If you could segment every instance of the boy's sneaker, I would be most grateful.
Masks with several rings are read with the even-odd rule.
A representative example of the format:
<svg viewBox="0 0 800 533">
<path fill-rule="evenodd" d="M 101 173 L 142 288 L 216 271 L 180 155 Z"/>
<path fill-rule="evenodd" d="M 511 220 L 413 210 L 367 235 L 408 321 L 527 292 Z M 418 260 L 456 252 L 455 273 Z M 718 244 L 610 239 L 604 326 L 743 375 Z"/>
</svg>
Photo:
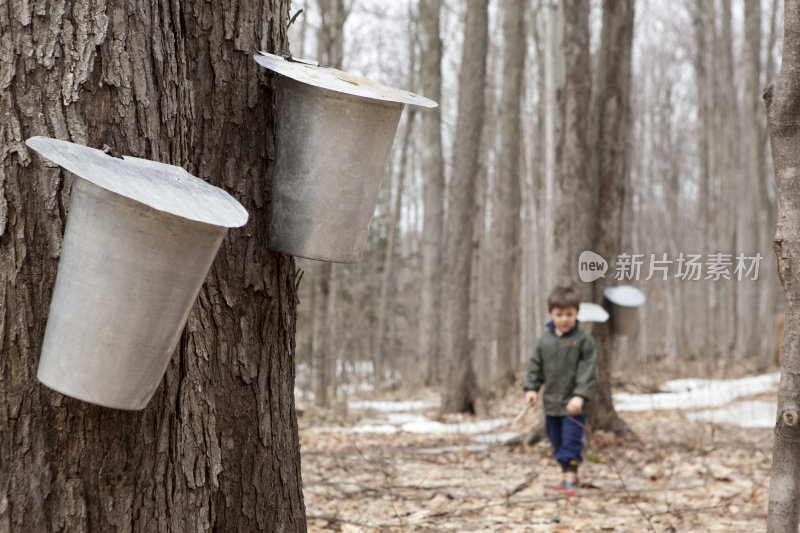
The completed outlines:
<svg viewBox="0 0 800 533">
<path fill-rule="evenodd" d="M 571 471 L 565 472 L 565 477 L 562 489 L 565 495 L 570 496 L 575 495 L 578 491 L 580 487 L 577 472 Z"/>
</svg>

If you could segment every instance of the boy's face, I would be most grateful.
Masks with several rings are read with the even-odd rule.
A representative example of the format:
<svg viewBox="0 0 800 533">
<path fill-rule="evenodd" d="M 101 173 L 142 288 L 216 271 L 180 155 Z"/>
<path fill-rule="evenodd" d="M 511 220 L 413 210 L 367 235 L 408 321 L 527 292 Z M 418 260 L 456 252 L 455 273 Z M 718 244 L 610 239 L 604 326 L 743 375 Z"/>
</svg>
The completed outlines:
<svg viewBox="0 0 800 533">
<path fill-rule="evenodd" d="M 567 332 L 573 328 L 577 319 L 577 309 L 573 307 L 568 307 L 564 308 L 560 307 L 553 307 L 549 314 L 550 317 L 554 324 L 555 330 L 558 335 L 560 335 Z"/>
</svg>

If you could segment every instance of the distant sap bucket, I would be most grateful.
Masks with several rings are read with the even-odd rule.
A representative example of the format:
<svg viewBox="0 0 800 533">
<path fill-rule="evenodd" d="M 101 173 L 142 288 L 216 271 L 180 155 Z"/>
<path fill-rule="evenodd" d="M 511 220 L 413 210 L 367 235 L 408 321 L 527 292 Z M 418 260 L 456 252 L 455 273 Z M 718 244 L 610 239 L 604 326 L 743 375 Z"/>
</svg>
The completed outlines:
<svg viewBox="0 0 800 533">
<path fill-rule="evenodd" d="M 78 175 L 73 187 L 63 246 L 38 369 L 38 379 L 52 389 L 81 400 L 118 409 L 143 409 L 157 388 L 195 300 L 228 227 L 244 225 L 248 215 L 242 206 L 225 192 L 194 177 L 180 168 L 126 156 L 120 160 L 88 147 L 39 137 L 26 141 L 31 148 Z M 125 194 L 111 191 L 124 188 Z"/>
<path fill-rule="evenodd" d="M 577 317 L 579 322 L 603 323 L 609 320 L 609 313 L 601 306 L 597 304 L 589 302 L 580 302 Z"/>
<path fill-rule="evenodd" d="M 638 323 L 638 308 L 645 304 L 646 298 L 642 292 L 631 286 L 618 286 L 616 287 L 608 287 L 603 292 L 604 297 L 610 303 L 611 309 L 611 325 L 614 332 L 619 335 L 631 335 L 635 333 Z"/>
<path fill-rule="evenodd" d="M 336 70 L 288 60 L 269 54 L 259 53 L 253 57 L 261 65 L 282 75 L 277 79 L 277 138 L 275 178 L 272 187 L 272 212 L 269 230 L 270 249 L 296 256 L 325 261 L 351 263 L 361 258 L 388 158 L 403 108 L 406 103 L 430 107 L 438 105 L 431 100 Z"/>
</svg>

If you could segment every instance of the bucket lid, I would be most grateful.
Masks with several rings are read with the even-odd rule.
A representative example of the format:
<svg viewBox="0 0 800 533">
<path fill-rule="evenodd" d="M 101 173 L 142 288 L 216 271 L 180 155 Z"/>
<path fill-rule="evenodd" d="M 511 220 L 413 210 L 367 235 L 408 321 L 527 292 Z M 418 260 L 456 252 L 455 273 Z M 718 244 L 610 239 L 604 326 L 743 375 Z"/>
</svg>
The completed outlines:
<svg viewBox="0 0 800 533">
<path fill-rule="evenodd" d="M 577 316 L 578 322 L 586 322 L 605 323 L 609 318 L 609 313 L 600 305 L 589 302 L 580 302 Z"/>
<path fill-rule="evenodd" d="M 607 287 L 603 292 L 604 297 L 610 301 L 613 304 L 625 307 L 640 307 L 645 303 L 646 299 L 644 293 L 634 287 L 625 285 L 626 286 Z"/>
<path fill-rule="evenodd" d="M 241 204 L 226 192 L 190 174 L 180 167 L 130 156 L 112 156 L 103 151 L 74 143 L 35 135 L 25 142 L 28 146 L 50 160 L 82 178 L 110 191 L 126 197 L 158 210 L 191 220 L 223 227 L 238 227 L 244 225 L 248 218 L 248 213 Z"/>
<path fill-rule="evenodd" d="M 352 75 L 331 67 L 321 67 L 310 62 L 295 60 L 263 52 L 256 52 L 254 56 L 255 61 L 262 66 L 277 73 L 310 85 L 343 93 L 375 99 L 416 105 L 426 107 L 437 107 L 438 103 L 434 101 L 407 91 L 390 87 L 362 77 Z"/>
</svg>

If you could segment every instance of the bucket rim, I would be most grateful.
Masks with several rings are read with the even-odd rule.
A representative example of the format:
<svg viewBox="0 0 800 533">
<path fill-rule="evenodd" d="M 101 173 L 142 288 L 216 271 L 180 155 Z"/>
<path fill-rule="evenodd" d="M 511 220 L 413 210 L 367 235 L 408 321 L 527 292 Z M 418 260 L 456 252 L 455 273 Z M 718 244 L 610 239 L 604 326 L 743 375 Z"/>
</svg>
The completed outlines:
<svg viewBox="0 0 800 533">
<path fill-rule="evenodd" d="M 293 60 L 265 52 L 260 51 L 253 54 L 255 61 L 264 68 L 306 84 L 342 93 L 374 99 L 415 105 L 431 108 L 437 107 L 439 103 L 420 95 L 373 81 L 363 77 L 347 73 L 332 67 L 323 67 L 303 61 Z"/>
<path fill-rule="evenodd" d="M 239 227 L 245 224 L 249 216 L 244 207 L 227 192 L 194 176 L 181 167 L 131 156 L 114 157 L 101 150 L 66 141 L 35 135 L 25 141 L 26 145 L 47 159 L 78 176 L 104 189 L 136 201 L 157 210 L 194 221 L 224 227 Z"/>
<path fill-rule="evenodd" d="M 613 304 L 623 307 L 641 307 L 646 301 L 646 297 L 644 293 L 635 287 L 627 285 L 608 287 L 604 289 L 603 294 L 604 297 Z"/>
<path fill-rule="evenodd" d="M 579 322 L 584 322 L 603 323 L 607 322 L 609 318 L 609 314 L 603 306 L 592 302 L 580 302 L 577 318 Z"/>
</svg>

